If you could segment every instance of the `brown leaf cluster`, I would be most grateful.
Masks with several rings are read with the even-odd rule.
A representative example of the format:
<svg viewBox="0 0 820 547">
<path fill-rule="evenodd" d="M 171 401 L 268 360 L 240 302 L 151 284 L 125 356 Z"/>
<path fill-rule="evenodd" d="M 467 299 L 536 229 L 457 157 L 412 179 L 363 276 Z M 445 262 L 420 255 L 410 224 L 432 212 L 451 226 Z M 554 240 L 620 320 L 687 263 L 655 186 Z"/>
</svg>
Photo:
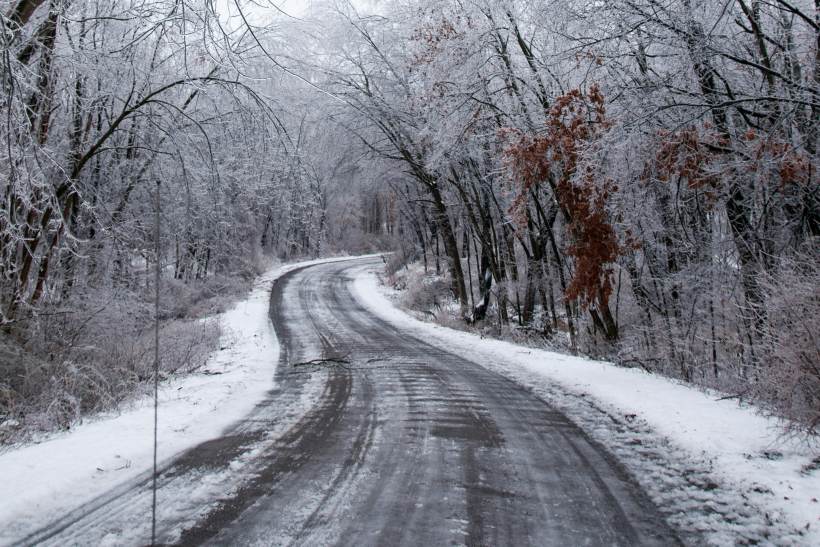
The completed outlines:
<svg viewBox="0 0 820 547">
<path fill-rule="evenodd" d="M 539 135 L 527 135 L 515 130 L 505 130 L 501 136 L 511 143 L 505 150 L 505 161 L 516 178 L 518 192 L 511 209 L 513 218 L 520 219 L 527 206 L 527 196 L 534 187 L 546 183 L 550 184 L 556 199 L 565 214 L 571 243 L 566 252 L 574 259 L 575 271 L 566 292 L 568 298 L 579 300 L 584 307 L 595 302 L 605 306 L 612 291 L 612 266 L 623 250 L 607 211 L 608 200 L 617 188 L 611 179 L 599 176 L 592 167 L 586 167 L 581 175 L 577 173 L 583 154 L 612 124 L 606 116 L 604 95 L 596 84 L 585 93 L 577 88 L 557 98 L 550 110 L 546 124 L 546 131 Z"/>
</svg>

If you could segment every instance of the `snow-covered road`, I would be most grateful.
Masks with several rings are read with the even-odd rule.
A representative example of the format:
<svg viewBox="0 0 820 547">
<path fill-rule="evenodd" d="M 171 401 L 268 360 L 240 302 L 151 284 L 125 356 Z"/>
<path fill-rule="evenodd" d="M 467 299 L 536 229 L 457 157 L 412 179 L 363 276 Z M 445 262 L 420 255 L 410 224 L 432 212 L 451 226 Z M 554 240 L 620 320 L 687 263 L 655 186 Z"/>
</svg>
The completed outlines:
<svg viewBox="0 0 820 547">
<path fill-rule="evenodd" d="M 372 263 L 319 265 L 284 277 L 274 292 L 273 319 L 283 345 L 279 384 L 283 393 L 295 393 L 307 377 L 323 386 L 318 401 L 303 418 L 268 449 L 249 479 L 179 538 L 182 544 L 417 545 L 465 544 L 484 545 L 672 545 L 677 541 L 652 503 L 606 452 L 543 400 L 501 375 L 402 332 L 365 310 L 351 291 L 355 277 Z M 293 366 L 313 361 L 318 364 Z"/>
<path fill-rule="evenodd" d="M 371 274 L 382 262 L 373 258 L 293 269 L 274 282 L 270 310 L 280 345 L 274 383 L 260 375 L 259 386 L 240 392 L 251 412 L 217 436 L 167 460 L 160 478 L 158 541 L 165 544 L 310 545 L 478 544 L 483 545 L 646 545 L 762 543 L 811 544 L 813 530 L 798 531 L 804 513 L 777 514 L 767 501 L 776 481 L 750 481 L 747 486 L 734 485 L 708 455 L 698 460 L 675 444 L 677 432 L 665 430 L 675 420 L 662 410 L 656 393 L 634 404 L 616 399 L 648 389 L 665 390 L 666 397 L 711 399 L 706 395 L 660 380 L 606 365 L 504 344 L 418 322 L 390 306 Z M 0 536 L 15 543 L 61 545 L 144 544 L 150 528 L 148 480 L 139 474 L 66 513 L 70 500 L 54 508 L 59 513 L 40 517 L 50 524 L 21 536 Z M 806 497 L 812 481 L 790 483 L 794 495 Z M 729 423 L 741 428 L 755 422 L 727 412 Z M 780 465 L 771 468 L 787 473 L 788 453 Z M 735 442 L 727 431 L 724 442 Z"/>
</svg>

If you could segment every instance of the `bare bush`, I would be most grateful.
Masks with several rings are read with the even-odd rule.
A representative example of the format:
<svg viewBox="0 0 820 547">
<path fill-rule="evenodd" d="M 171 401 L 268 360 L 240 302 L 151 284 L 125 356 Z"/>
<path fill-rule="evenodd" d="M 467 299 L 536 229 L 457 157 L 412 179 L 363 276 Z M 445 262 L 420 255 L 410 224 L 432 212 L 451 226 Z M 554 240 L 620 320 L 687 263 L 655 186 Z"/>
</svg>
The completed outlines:
<svg viewBox="0 0 820 547">
<path fill-rule="evenodd" d="M 407 309 L 427 315 L 435 318 L 442 308 L 453 302 L 451 286 L 445 277 L 432 274 L 426 274 L 417 262 L 406 269 L 395 272 L 388 277 L 389 282 L 395 287 L 403 291 L 400 304 Z"/>
<path fill-rule="evenodd" d="M 197 318 L 224 311 L 228 305 L 240 295 L 249 290 L 253 277 L 259 273 L 254 270 L 231 276 L 221 275 L 215 275 L 197 283 L 187 283 L 174 279 L 165 280 L 161 287 L 161 303 L 160 318 L 165 319 L 174 319 Z"/>
<path fill-rule="evenodd" d="M 773 414 L 787 418 L 791 429 L 803 430 L 815 434 L 820 433 L 820 338 L 820 265 L 814 256 L 802 256 L 785 264 L 778 280 L 771 278 L 765 284 L 768 306 L 766 323 L 760 350 L 762 354 L 753 389 L 754 395 L 763 402 Z"/>
<path fill-rule="evenodd" d="M 407 249 L 403 247 L 392 253 L 387 259 L 385 268 L 385 272 L 388 276 L 392 276 L 402 269 L 407 267 L 414 259 L 416 253 L 414 249 Z"/>
<path fill-rule="evenodd" d="M 52 310 L 25 327 L 26 339 L 21 343 L 19 337 L 5 336 L 0 344 L 0 425 L 0 444 L 22 440 L 35 433 L 69 429 L 89 413 L 116 409 L 136 394 L 148 391 L 153 376 L 154 358 L 154 335 L 151 306 L 138 293 L 110 293 L 102 304 L 90 305 L 91 298 L 69 302 L 71 309 Z M 209 297 L 209 293 L 218 291 L 219 284 L 210 283 L 194 288 L 171 288 L 168 292 L 178 291 L 175 298 L 166 293 L 167 309 L 176 310 L 174 319 L 166 319 L 161 323 L 160 337 L 162 345 L 161 378 L 192 372 L 201 367 L 218 343 L 220 331 L 218 321 L 185 318 L 195 312 L 222 307 L 229 296 Z M 233 283 L 228 294 L 238 292 L 242 287 Z"/>
</svg>

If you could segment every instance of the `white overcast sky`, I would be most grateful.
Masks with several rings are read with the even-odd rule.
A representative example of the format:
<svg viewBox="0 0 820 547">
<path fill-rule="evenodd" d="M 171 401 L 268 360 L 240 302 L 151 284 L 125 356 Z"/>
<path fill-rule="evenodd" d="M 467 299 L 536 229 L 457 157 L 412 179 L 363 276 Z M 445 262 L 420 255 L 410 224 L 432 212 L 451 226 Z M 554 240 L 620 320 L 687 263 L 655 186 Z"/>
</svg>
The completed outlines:
<svg viewBox="0 0 820 547">
<path fill-rule="evenodd" d="M 311 0 L 257 0 L 253 1 L 243 0 L 239 0 L 239 3 L 245 16 L 253 20 L 252 23 L 256 24 L 261 23 L 272 17 L 278 16 L 290 15 L 294 17 L 300 17 L 304 15 L 309 7 Z M 237 0 L 217 0 L 215 3 L 218 11 L 227 18 L 234 18 L 237 14 Z"/>
<path fill-rule="evenodd" d="M 217 0 L 216 5 L 219 11 L 229 18 L 237 15 L 236 1 L 238 1 L 246 17 L 250 19 L 253 24 L 263 24 L 271 18 L 291 16 L 298 18 L 305 16 L 314 0 Z M 373 12 L 379 0 L 352 0 L 353 4 L 360 10 Z"/>
</svg>

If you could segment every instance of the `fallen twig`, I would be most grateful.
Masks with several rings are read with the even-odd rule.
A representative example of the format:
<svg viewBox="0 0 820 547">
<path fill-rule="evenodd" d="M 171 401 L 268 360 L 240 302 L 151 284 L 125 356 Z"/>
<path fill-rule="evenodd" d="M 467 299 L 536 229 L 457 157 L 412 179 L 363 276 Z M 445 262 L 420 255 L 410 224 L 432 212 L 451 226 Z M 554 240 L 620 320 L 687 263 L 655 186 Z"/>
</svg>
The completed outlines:
<svg viewBox="0 0 820 547">
<path fill-rule="evenodd" d="M 749 390 L 745 390 L 743 391 L 735 394 L 731 394 L 715 399 L 715 401 L 722 401 L 727 400 L 738 399 L 740 402 L 747 395 Z"/>
<path fill-rule="evenodd" d="M 310 366 L 327 365 L 334 365 L 339 366 L 347 370 L 351 370 L 346 365 L 352 364 L 350 360 L 343 358 L 337 358 L 331 357 L 329 358 L 322 358 L 301 362 L 294 363 L 292 366 L 295 367 Z"/>
</svg>

